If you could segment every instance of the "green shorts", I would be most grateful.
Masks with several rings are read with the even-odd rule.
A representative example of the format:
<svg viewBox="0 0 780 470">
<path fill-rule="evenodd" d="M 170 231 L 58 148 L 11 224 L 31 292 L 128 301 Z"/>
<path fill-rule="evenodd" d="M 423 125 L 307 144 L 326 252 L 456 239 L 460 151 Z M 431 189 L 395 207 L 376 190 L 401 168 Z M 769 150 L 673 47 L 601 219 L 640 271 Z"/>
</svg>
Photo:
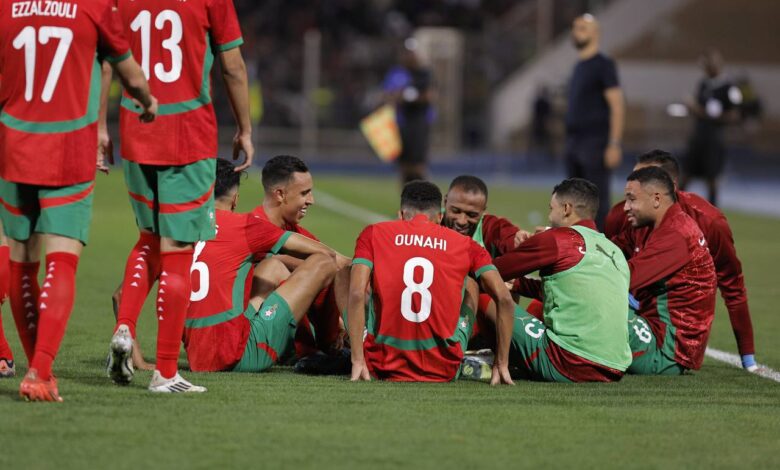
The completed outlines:
<svg viewBox="0 0 780 470">
<path fill-rule="evenodd" d="M 290 308 L 285 299 L 274 291 L 263 303 L 258 312 L 250 305 L 244 313 L 250 323 L 250 334 L 243 356 L 233 370 L 239 372 L 261 372 L 268 369 L 293 348 L 294 344 L 294 337 L 297 325 Z"/>
<path fill-rule="evenodd" d="M 216 175 L 216 159 L 211 158 L 180 166 L 165 166 L 141 164 L 123 159 L 124 174 L 132 206 L 138 227 L 180 242 L 195 242 L 215 238 L 215 218 L 213 193 Z"/>
<path fill-rule="evenodd" d="M 630 309 L 628 316 L 629 330 L 629 342 L 633 358 L 632 364 L 626 372 L 631 374 L 650 375 L 682 375 L 687 369 L 674 361 L 675 351 L 674 328 L 668 327 L 662 344 L 659 345 L 647 321 Z"/>
<path fill-rule="evenodd" d="M 528 313 L 517 304 L 514 314 L 515 318 L 510 348 L 509 361 L 510 369 L 514 377 L 552 382 L 572 382 L 555 367 L 548 356 L 547 351 L 551 343 L 544 323 Z"/>
<path fill-rule="evenodd" d="M 29 239 L 33 233 L 41 233 L 58 235 L 77 240 L 87 245 L 93 203 L 94 181 L 67 186 L 54 187 L 13 183 L 0 178 L 0 215 L 5 233 L 8 237 L 21 241 Z"/>
</svg>

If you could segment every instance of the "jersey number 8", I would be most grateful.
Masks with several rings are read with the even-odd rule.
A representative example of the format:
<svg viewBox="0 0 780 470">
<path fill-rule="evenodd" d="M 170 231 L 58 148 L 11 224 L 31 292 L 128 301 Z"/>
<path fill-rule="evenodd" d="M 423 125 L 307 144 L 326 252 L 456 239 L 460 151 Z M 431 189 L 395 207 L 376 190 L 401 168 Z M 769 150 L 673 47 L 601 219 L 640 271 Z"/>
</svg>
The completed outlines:
<svg viewBox="0 0 780 470">
<path fill-rule="evenodd" d="M 421 257 L 415 257 L 408 260 L 404 265 L 403 280 L 406 287 L 402 293 L 401 300 L 401 314 L 408 321 L 416 323 L 421 323 L 427 320 L 431 312 L 432 295 L 429 289 L 433 283 L 434 273 L 434 266 L 429 260 Z M 419 294 L 421 298 L 419 311 L 414 312 L 412 298 L 415 293 Z M 422 269 L 422 279 L 420 283 L 415 282 L 414 277 L 415 271 L 418 267 Z"/>
</svg>

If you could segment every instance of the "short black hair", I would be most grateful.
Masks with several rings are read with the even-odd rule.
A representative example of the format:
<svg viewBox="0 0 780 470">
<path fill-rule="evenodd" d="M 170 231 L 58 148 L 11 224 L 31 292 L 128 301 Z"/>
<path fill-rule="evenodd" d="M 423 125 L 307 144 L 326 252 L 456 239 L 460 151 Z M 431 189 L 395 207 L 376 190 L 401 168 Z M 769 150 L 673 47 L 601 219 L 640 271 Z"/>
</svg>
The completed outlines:
<svg viewBox="0 0 780 470">
<path fill-rule="evenodd" d="M 637 163 L 644 165 L 654 165 L 660 167 L 670 175 L 672 179 L 676 181 L 678 179 L 680 171 L 679 164 L 676 158 L 669 152 L 659 149 L 655 149 L 637 156 Z"/>
<path fill-rule="evenodd" d="M 216 161 L 216 175 L 214 191 L 214 196 L 216 200 L 229 194 L 233 189 L 240 186 L 240 178 L 244 172 L 236 172 L 234 164 L 227 160 L 219 158 Z"/>
<path fill-rule="evenodd" d="M 461 188 L 467 192 L 484 194 L 487 201 L 488 195 L 488 189 L 483 180 L 475 176 L 469 175 L 461 175 L 453 179 L 449 187 L 450 190 L 455 187 Z"/>
<path fill-rule="evenodd" d="M 282 183 L 286 183 L 291 179 L 293 174 L 297 172 L 302 173 L 308 173 L 309 170 L 305 163 L 298 157 L 287 155 L 278 155 L 268 160 L 264 166 L 262 172 L 262 184 L 265 191 L 269 191 L 278 184 Z"/>
<path fill-rule="evenodd" d="M 653 166 L 648 166 L 634 171 L 627 177 L 627 181 L 637 181 L 642 185 L 649 184 L 653 184 L 661 186 L 675 203 L 677 199 L 674 186 L 674 183 L 671 177 L 666 171 L 659 167 Z"/>
<path fill-rule="evenodd" d="M 402 191 L 400 205 L 401 209 L 410 209 L 422 212 L 440 212 L 442 204 L 442 194 L 439 188 L 434 184 L 428 181 L 420 180 L 414 180 L 405 184 Z"/>
<path fill-rule="evenodd" d="M 599 208 L 599 190 L 595 184 L 583 178 L 569 178 L 564 180 L 553 188 L 552 194 L 554 194 L 558 200 L 572 204 L 575 211 L 580 217 L 591 220 L 595 218 Z"/>
</svg>

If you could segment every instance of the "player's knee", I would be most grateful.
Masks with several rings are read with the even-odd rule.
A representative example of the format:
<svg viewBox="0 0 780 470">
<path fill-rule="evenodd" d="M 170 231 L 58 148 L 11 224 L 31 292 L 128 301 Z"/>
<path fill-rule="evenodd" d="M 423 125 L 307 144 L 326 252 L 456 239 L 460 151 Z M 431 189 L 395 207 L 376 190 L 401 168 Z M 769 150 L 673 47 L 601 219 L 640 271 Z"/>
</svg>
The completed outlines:
<svg viewBox="0 0 780 470">
<path fill-rule="evenodd" d="M 338 267 L 335 261 L 331 256 L 324 254 L 318 254 L 320 253 L 309 256 L 306 261 L 306 264 L 311 268 L 313 272 L 325 278 L 328 283 L 332 281 L 337 271 Z"/>
</svg>

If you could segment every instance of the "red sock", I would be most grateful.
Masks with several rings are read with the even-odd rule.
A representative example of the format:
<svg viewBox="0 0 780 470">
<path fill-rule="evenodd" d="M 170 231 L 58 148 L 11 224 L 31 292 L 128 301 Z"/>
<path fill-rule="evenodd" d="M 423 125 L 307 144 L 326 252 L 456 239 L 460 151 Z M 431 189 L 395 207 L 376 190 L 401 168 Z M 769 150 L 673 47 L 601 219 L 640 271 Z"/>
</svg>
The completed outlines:
<svg viewBox="0 0 780 470">
<path fill-rule="evenodd" d="M 190 302 L 191 286 L 190 272 L 193 258 L 193 250 L 161 253 L 161 270 L 157 301 L 158 330 L 157 343 L 156 368 L 164 378 L 172 378 L 177 372 L 177 365 L 184 329 L 184 323 Z"/>
<path fill-rule="evenodd" d="M 136 323 L 149 291 L 159 275 L 160 269 L 160 239 L 158 235 L 146 232 L 141 232 L 138 240 L 128 256 L 122 286 L 122 290 L 116 327 L 123 323 L 129 327 L 132 337 L 136 338 Z"/>
<path fill-rule="evenodd" d="M 40 378 L 47 381 L 50 377 L 52 365 L 60 346 L 73 306 L 75 298 L 75 279 L 79 258 L 76 254 L 61 252 L 56 252 L 46 255 L 46 274 L 39 298 L 39 309 L 40 315 L 37 341 L 31 367 L 37 369 Z"/>
<path fill-rule="evenodd" d="M 0 246 L 0 306 L 8 295 L 9 277 L 9 246 Z M 7 341 L 3 327 L 2 316 L 0 313 L 0 358 L 12 360 L 14 359 L 13 353 Z"/>
<path fill-rule="evenodd" d="M 34 354 L 38 328 L 38 309 L 39 287 L 37 278 L 40 264 L 39 262 L 21 262 L 9 261 L 9 298 L 12 312 L 22 345 L 29 363 L 31 362 Z"/>
</svg>

